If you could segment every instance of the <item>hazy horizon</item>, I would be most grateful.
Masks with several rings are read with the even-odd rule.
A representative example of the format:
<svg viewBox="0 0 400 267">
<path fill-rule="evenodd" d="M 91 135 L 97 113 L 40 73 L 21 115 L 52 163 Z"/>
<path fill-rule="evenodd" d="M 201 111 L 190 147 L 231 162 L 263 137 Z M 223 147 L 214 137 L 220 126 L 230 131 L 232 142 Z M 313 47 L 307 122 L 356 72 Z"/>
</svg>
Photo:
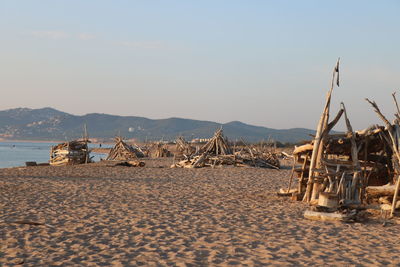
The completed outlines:
<svg viewBox="0 0 400 267">
<path fill-rule="evenodd" d="M 25 2 L 16 0 L 0 2 L 0 85 L 3 93 L 0 102 L 0 110 L 20 107 L 37 108 L 50 107 L 73 114 L 101 113 L 157 119 L 175 117 L 220 122 L 240 121 L 248 124 L 278 129 L 299 128 L 314 129 L 320 117 L 336 60 L 341 57 L 340 76 L 341 85 L 333 91 L 331 117 L 335 115 L 341 102 L 345 102 L 354 130 L 362 129 L 380 121 L 364 98 L 375 100 L 384 114 L 391 118 L 395 110 L 391 94 L 400 88 L 400 56 L 398 49 L 400 42 L 400 2 L 396 1 L 255 1 L 203 1 L 199 2 L 169 1 L 55 1 Z M 343 123 L 338 128 L 343 129 Z"/>
</svg>

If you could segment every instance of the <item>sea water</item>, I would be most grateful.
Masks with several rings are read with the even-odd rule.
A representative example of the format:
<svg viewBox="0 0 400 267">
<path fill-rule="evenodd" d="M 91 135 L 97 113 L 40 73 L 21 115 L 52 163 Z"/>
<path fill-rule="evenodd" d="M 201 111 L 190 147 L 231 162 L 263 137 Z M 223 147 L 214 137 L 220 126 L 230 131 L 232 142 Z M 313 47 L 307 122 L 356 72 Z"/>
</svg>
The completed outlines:
<svg viewBox="0 0 400 267">
<path fill-rule="evenodd" d="M 51 145 L 52 146 L 56 145 L 56 143 L 48 142 L 16 142 L 8 141 L 6 142 L 0 142 L 0 168 L 16 167 L 21 166 L 25 166 L 25 162 L 30 161 L 35 161 L 38 163 L 49 163 Z M 106 157 L 106 155 L 102 154 L 94 153 L 89 154 L 93 156 L 92 160 L 97 161 Z M 89 144 L 89 148 L 98 147 L 98 144 Z"/>
</svg>

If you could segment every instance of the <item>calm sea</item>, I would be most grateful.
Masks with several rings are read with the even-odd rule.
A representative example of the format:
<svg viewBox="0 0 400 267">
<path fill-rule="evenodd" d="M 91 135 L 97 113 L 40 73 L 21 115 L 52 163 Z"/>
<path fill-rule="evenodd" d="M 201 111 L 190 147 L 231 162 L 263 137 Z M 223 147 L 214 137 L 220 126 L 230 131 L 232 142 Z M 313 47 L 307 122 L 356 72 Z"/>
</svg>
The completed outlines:
<svg viewBox="0 0 400 267">
<path fill-rule="evenodd" d="M 21 166 L 25 166 L 25 162 L 30 161 L 35 161 L 38 163 L 44 163 L 49 161 L 50 151 L 51 146 L 56 145 L 56 143 L 42 143 L 30 142 L 0 142 L 0 168 L 15 167 Z M 101 158 L 105 158 L 104 154 L 91 153 L 91 156 L 94 156 L 93 160 L 98 162 Z M 98 145 L 94 144 L 90 144 L 89 147 L 98 147 Z"/>
</svg>

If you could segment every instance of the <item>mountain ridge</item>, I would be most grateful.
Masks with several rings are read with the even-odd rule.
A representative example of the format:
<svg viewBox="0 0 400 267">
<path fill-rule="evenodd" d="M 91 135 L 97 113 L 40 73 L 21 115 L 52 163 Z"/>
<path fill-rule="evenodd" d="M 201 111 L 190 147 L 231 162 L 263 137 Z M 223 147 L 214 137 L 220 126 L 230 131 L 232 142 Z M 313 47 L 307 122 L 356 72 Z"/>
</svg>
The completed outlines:
<svg viewBox="0 0 400 267">
<path fill-rule="evenodd" d="M 49 107 L 39 108 L 41 109 L 20 108 L 16 108 L 0 111 L 0 138 L 6 139 L 45 140 L 75 139 L 82 137 L 83 125 L 86 124 L 91 138 L 106 139 L 112 138 L 117 135 L 130 139 L 136 139 L 141 141 L 148 140 L 173 140 L 178 136 L 183 136 L 188 139 L 199 138 L 208 138 L 212 136 L 216 129 L 222 127 L 226 136 L 230 139 L 234 140 L 242 138 L 247 141 L 254 142 L 268 139 L 272 139 L 284 143 L 288 142 L 295 143 L 303 140 L 310 139 L 310 135 L 316 132 L 307 128 L 274 129 L 266 127 L 247 124 L 239 121 L 233 121 L 226 123 L 221 123 L 203 120 L 197 120 L 174 117 L 163 119 L 152 119 L 136 116 L 125 116 L 113 115 L 102 113 L 90 113 L 83 115 L 74 115 Z"/>
</svg>

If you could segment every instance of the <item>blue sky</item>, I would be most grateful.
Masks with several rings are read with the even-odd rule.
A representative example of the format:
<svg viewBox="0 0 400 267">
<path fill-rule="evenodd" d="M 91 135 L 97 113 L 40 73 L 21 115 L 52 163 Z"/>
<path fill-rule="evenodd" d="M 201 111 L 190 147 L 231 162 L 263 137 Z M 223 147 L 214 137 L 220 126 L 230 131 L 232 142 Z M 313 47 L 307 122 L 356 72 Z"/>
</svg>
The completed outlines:
<svg viewBox="0 0 400 267">
<path fill-rule="evenodd" d="M 400 88 L 400 1 L 191 1 L 36 1 L 0 0 L 0 86 L 2 90 L 0 109 L 19 107 L 37 108 L 49 106 L 75 114 L 96 112 L 157 118 L 178 117 L 225 122 L 239 120 L 247 123 L 275 128 L 307 127 L 315 128 L 323 106 L 331 75 L 337 57 L 341 56 L 341 86 L 334 91 L 332 111 L 336 112 L 342 100 L 346 105 L 355 130 L 379 121 L 363 98 L 367 97 L 376 100 L 386 114 L 391 115 L 394 111 L 390 93 Z"/>
</svg>

